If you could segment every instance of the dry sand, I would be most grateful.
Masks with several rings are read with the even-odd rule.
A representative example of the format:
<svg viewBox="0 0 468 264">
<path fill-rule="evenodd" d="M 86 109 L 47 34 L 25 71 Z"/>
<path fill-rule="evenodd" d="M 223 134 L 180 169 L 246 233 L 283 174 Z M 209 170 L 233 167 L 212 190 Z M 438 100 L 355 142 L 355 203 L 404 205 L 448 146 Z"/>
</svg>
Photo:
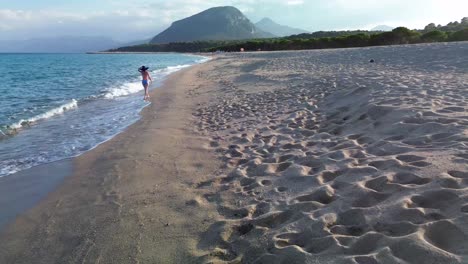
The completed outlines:
<svg viewBox="0 0 468 264">
<path fill-rule="evenodd" d="M 275 263 L 468 263 L 468 42 L 460 43 L 336 50 L 244 54 L 239 57 L 226 57 L 215 62 L 214 70 L 202 76 L 214 83 L 196 93 L 216 93 L 217 102 L 198 108 L 197 115 L 202 121 L 198 126 L 201 132 L 213 138 L 212 146 L 216 146 L 231 170 L 222 178 L 200 183 L 199 188 L 211 190 L 213 200 L 223 218 L 209 228 L 209 238 L 217 238 L 216 257 L 206 256 L 213 262 Z M 373 58 L 377 63 L 368 63 Z"/>
<path fill-rule="evenodd" d="M 142 120 L 117 137 L 75 160 L 74 175 L 39 205 L 18 219 L 1 236 L 0 263 L 360 263 L 468 263 L 468 42 L 459 43 L 330 50 L 222 55 L 205 64 L 193 67 L 173 75 L 153 97 L 153 104 L 142 112 Z"/>
</svg>

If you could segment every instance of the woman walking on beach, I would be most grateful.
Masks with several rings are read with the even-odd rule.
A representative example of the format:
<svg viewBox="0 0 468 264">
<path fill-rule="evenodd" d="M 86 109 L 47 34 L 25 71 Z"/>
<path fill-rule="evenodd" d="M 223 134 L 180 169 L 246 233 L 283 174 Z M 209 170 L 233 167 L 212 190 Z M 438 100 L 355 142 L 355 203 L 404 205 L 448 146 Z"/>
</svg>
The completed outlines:
<svg viewBox="0 0 468 264">
<path fill-rule="evenodd" d="M 148 81 L 153 81 L 148 71 L 146 71 L 150 68 L 143 66 L 141 66 L 138 70 L 142 75 L 142 84 L 144 88 L 145 96 L 144 94 L 144 99 L 145 101 L 149 101 L 150 96 L 149 95 L 148 89 L 149 83 Z"/>
</svg>

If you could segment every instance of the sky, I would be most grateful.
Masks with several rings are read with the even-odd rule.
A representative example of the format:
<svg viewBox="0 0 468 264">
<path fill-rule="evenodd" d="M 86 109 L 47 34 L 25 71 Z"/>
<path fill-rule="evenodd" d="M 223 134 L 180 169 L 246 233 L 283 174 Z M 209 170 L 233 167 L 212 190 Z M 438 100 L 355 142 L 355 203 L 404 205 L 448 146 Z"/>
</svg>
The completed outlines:
<svg viewBox="0 0 468 264">
<path fill-rule="evenodd" d="M 265 17 L 269 17 L 278 23 L 310 31 L 356 29 L 370 29 L 376 25 L 404 26 L 414 29 L 423 27 L 431 22 L 444 25 L 452 21 L 460 21 L 462 17 L 468 16 L 468 1 L 464 0 L 66 0 L 0 0 L 0 40 L 22 39 L 64 36 L 101 36 L 110 37 L 118 41 L 130 41 L 151 38 L 169 26 L 172 22 L 200 12 L 211 7 L 228 5 L 237 7 L 254 23 Z"/>
</svg>

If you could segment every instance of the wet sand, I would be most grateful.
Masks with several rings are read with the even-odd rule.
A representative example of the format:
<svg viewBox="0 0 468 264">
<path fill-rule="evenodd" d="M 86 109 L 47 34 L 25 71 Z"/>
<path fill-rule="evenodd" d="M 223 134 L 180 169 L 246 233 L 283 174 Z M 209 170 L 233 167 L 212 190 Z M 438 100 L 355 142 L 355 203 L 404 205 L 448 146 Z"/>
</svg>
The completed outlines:
<svg viewBox="0 0 468 264">
<path fill-rule="evenodd" d="M 35 167 L 31 169 L 19 172 L 9 177 L 0 177 L 0 230 L 6 226 L 10 222 L 14 220 L 16 216 L 31 208 L 47 196 L 47 194 L 56 189 L 63 181 L 65 177 L 71 174 L 72 168 L 70 160 L 63 160 L 65 161 L 56 162 Z"/>
</svg>

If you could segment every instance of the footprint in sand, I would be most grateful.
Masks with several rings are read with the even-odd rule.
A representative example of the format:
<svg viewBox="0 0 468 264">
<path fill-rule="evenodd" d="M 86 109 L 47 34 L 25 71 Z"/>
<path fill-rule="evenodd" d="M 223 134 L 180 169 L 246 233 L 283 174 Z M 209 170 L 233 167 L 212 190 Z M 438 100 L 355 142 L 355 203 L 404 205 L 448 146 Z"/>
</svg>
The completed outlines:
<svg viewBox="0 0 468 264">
<path fill-rule="evenodd" d="M 296 217 L 294 213 L 295 212 L 287 211 L 277 211 L 279 212 L 274 212 L 268 213 L 257 218 L 253 219 L 251 223 L 256 226 L 258 226 L 270 228 L 277 228 L 288 222 L 292 219 Z"/>
<path fill-rule="evenodd" d="M 262 186 L 270 186 L 272 183 L 272 181 L 270 180 L 263 180 L 260 182 Z"/>
<path fill-rule="evenodd" d="M 404 221 L 405 222 L 387 223 L 382 223 L 378 222 L 375 226 L 374 224 L 374 230 L 385 235 L 393 237 L 400 237 L 408 235 L 414 233 L 418 230 L 419 226 L 414 224 L 413 223 Z"/>
<path fill-rule="evenodd" d="M 452 206 L 456 206 L 460 201 L 459 197 L 455 192 L 447 190 L 438 190 L 434 191 L 428 191 L 420 195 L 416 195 L 412 197 L 411 196 L 411 200 L 417 207 L 428 208 L 445 210 L 449 210 Z"/>
<path fill-rule="evenodd" d="M 442 187 L 450 189 L 461 189 L 465 188 L 465 185 L 463 184 L 461 179 L 445 178 L 446 179 L 441 179 L 439 183 Z"/>
<path fill-rule="evenodd" d="M 466 213 L 468 213 L 468 204 L 466 204 L 461 207 L 461 212 Z"/>
<path fill-rule="evenodd" d="M 337 178 L 343 174 L 343 171 L 322 171 L 318 177 L 317 177 L 319 181 L 321 184 L 333 181 Z"/>
<path fill-rule="evenodd" d="M 313 201 L 318 202 L 322 204 L 329 204 L 334 201 L 336 197 L 335 198 L 334 190 L 331 186 L 326 186 L 312 193 L 305 195 L 297 197 L 294 199 L 300 202 L 309 201 Z"/>
<path fill-rule="evenodd" d="M 286 187 L 280 187 L 282 186 L 276 188 L 276 190 L 277 192 L 282 193 L 287 191 L 289 189 Z"/>
<path fill-rule="evenodd" d="M 415 155 L 400 155 L 395 158 L 401 161 L 409 163 L 413 162 L 422 161 L 426 159 L 427 158 Z"/>
<path fill-rule="evenodd" d="M 458 171 L 448 171 L 447 173 L 451 176 L 457 178 L 464 179 L 468 179 L 468 172 Z"/>
<path fill-rule="evenodd" d="M 354 261 L 358 264 L 378 264 L 379 262 L 372 256 L 357 256 L 359 257 L 354 257 Z"/>
<path fill-rule="evenodd" d="M 464 243 L 468 238 L 468 237 L 459 227 L 449 220 L 443 220 L 428 224 L 424 229 L 424 236 L 425 240 L 437 247 L 445 251 L 450 252 L 456 254 L 465 254 L 468 252 L 468 248 L 464 247 Z"/>
<path fill-rule="evenodd" d="M 372 207 L 378 204 L 387 199 L 390 195 L 391 194 L 387 194 L 374 191 L 368 191 L 359 198 L 355 200 L 352 204 L 353 207 L 360 208 L 367 208 Z"/>
<path fill-rule="evenodd" d="M 276 247 L 280 248 L 287 247 L 293 245 L 297 246 L 301 248 L 307 252 L 313 254 L 318 254 L 334 246 L 338 246 L 337 241 L 331 237 L 317 238 L 308 238 L 307 233 L 286 233 L 276 236 L 275 243 Z"/>
</svg>

